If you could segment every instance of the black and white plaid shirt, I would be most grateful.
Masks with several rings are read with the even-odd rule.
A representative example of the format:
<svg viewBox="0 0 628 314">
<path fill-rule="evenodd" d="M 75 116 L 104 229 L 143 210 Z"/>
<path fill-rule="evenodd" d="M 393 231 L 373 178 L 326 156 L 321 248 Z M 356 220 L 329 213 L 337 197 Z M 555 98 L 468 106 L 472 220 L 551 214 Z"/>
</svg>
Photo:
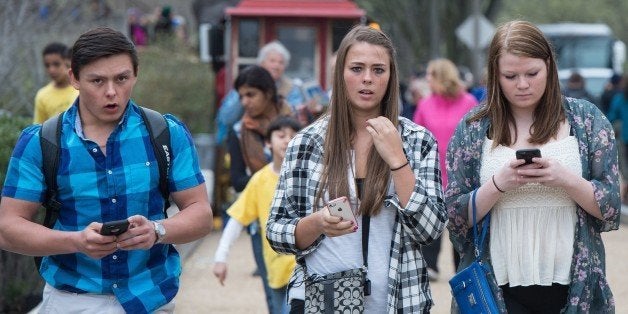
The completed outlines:
<svg viewBox="0 0 628 314">
<path fill-rule="evenodd" d="M 391 206 L 397 210 L 390 252 L 390 267 L 388 283 L 389 289 L 387 300 L 389 313 L 427 313 L 433 304 L 426 271 L 426 266 L 422 257 L 420 247 L 430 243 L 442 233 L 448 221 L 443 199 L 436 141 L 430 132 L 408 120 L 400 117 L 399 126 L 404 150 L 417 180 L 409 202 L 405 207 L 401 207 L 398 197 L 394 192 L 386 196 L 383 206 Z M 296 246 L 295 232 L 298 221 L 313 212 L 316 193 L 319 186 L 323 168 L 324 138 L 329 118 L 325 118 L 317 121 L 300 132 L 289 144 L 282 168 L 267 227 L 267 237 L 274 250 L 284 253 L 295 254 L 299 260 L 317 248 L 324 236 L 320 236 L 311 246 L 304 250 L 299 250 Z"/>
</svg>

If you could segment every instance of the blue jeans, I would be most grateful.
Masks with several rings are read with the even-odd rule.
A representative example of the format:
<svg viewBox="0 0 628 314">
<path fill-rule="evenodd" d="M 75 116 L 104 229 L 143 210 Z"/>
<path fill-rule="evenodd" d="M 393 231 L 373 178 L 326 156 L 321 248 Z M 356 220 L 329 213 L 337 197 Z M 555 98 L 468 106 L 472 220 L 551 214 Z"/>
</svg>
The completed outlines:
<svg viewBox="0 0 628 314">
<path fill-rule="evenodd" d="M 267 272 L 263 258 L 262 245 L 262 239 L 260 231 L 260 227 L 258 222 L 254 222 L 249 225 L 249 231 L 251 238 L 253 253 L 257 268 L 260 276 L 262 280 L 266 298 L 269 313 L 275 313 L 273 308 L 272 297 L 272 289 L 268 286 Z"/>
<path fill-rule="evenodd" d="M 285 285 L 284 287 L 276 289 L 272 289 L 272 294 L 271 298 L 272 306 L 274 312 L 270 314 L 289 314 L 289 309 L 287 301 L 287 290 Z"/>
</svg>

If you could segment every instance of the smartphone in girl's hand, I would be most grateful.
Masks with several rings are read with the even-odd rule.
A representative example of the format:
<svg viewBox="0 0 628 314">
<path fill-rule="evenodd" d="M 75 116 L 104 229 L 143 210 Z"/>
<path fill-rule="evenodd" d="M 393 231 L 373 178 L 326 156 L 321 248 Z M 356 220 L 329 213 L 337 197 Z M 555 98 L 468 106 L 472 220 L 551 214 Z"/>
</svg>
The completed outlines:
<svg viewBox="0 0 628 314">
<path fill-rule="evenodd" d="M 330 201 L 327 206 L 331 216 L 341 217 L 345 221 L 353 221 L 356 226 L 358 225 L 354 214 L 348 199 L 346 196 L 343 196 Z"/>
</svg>

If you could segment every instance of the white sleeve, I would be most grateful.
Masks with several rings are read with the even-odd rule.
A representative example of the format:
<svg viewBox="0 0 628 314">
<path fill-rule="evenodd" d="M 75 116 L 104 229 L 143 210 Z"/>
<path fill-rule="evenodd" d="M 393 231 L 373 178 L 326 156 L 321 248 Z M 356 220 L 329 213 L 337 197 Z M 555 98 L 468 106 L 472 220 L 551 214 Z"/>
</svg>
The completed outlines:
<svg viewBox="0 0 628 314">
<path fill-rule="evenodd" d="M 224 229 L 214 256 L 214 262 L 226 262 L 228 256 L 229 250 L 231 246 L 239 236 L 244 226 L 235 219 L 231 218 Z"/>
</svg>

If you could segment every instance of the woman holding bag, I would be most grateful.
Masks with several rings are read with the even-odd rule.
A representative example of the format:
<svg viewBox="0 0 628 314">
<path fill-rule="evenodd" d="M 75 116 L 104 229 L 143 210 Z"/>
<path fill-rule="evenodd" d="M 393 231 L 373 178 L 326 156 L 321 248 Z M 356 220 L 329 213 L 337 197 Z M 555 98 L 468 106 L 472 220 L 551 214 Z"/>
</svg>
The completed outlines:
<svg viewBox="0 0 628 314">
<path fill-rule="evenodd" d="M 605 277 L 604 248 L 599 232 L 618 229 L 620 209 L 617 151 L 612 126 L 595 105 L 583 100 L 563 97 L 560 93 L 556 62 L 550 45 L 538 28 L 529 22 L 511 21 L 498 28 L 489 48 L 488 61 L 488 94 L 486 103 L 474 109 L 460 122 L 449 145 L 447 164 L 449 183 L 446 193 L 446 205 L 451 222 L 448 226 L 455 249 L 461 253 L 460 271 L 474 260 L 471 226 L 470 194 L 477 188 L 477 219 L 481 226 L 486 215 L 490 213 L 490 230 L 484 244 L 485 249 L 481 261 L 490 268 L 489 282 L 502 313 L 538 313 L 579 312 L 604 313 L 614 312 L 614 300 Z M 530 163 L 516 157 L 516 150 L 538 148 L 542 156 L 532 158 Z"/>
<path fill-rule="evenodd" d="M 444 229 L 447 220 L 443 202 L 435 138 L 426 130 L 399 116 L 398 74 L 392 42 L 383 32 L 366 26 L 357 26 L 348 33 L 341 43 L 338 51 L 330 110 L 325 116 L 304 129 L 289 144 L 267 227 L 267 237 L 272 247 L 277 251 L 296 255 L 301 269 L 292 280 L 292 291 L 304 284 L 301 278 L 304 265 L 308 275 L 325 276 L 362 267 L 364 262 L 368 262 L 367 278 L 371 283 L 370 295 L 365 294 L 362 305 L 364 313 L 427 313 L 433 304 L 424 262 L 419 247 L 435 240 Z M 355 222 L 331 215 L 326 205 L 332 199 L 347 196 L 356 217 Z M 363 219 L 370 216 L 367 261 L 363 261 L 362 238 Z M 304 306 L 292 302 L 293 312 Z M 305 283 L 306 305 L 308 307 L 308 283 Z M 324 299 L 323 293 L 313 297 Z"/>
</svg>

